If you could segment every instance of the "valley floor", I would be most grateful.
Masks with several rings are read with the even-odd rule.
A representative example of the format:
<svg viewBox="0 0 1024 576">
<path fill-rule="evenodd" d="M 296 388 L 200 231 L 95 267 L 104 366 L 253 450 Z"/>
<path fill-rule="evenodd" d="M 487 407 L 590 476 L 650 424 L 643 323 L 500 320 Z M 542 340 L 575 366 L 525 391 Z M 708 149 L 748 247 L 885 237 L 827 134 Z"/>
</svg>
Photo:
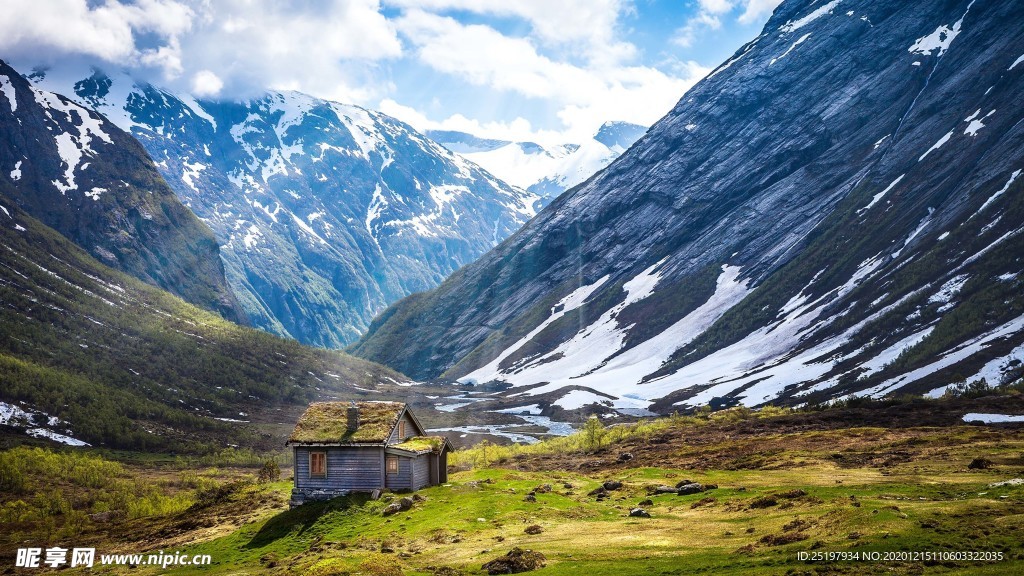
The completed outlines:
<svg viewBox="0 0 1024 576">
<path fill-rule="evenodd" d="M 104 567 L 102 573 L 306 574 L 310 576 L 344 574 L 483 574 L 482 565 L 518 547 L 543 553 L 547 563 L 535 575 L 576 574 L 1007 574 L 1024 572 L 1024 479 L 1024 426 L 850 426 L 841 412 L 725 412 L 708 416 L 667 418 L 651 423 L 610 428 L 588 427 L 575 436 L 525 447 L 486 445 L 453 454 L 450 484 L 420 490 L 411 509 L 388 517 L 380 514 L 395 494 L 374 502 L 359 495 L 287 510 L 290 482 L 252 483 L 255 470 L 230 466 L 162 473 L 164 486 L 184 499 L 178 509 L 104 523 L 83 522 L 78 533 L 61 535 L 60 513 L 54 513 L 48 538 L 28 516 L 15 523 L 8 513 L 0 547 L 4 573 L 28 573 L 8 568 L 18 546 L 95 545 L 98 554 L 158 551 L 209 554 L 213 564 L 205 568 Z M 906 561 L 901 553 L 980 552 L 1003 560 L 969 560 L 957 557 Z M 718 487 L 690 495 L 652 494 L 657 486 L 675 486 L 685 479 Z M 123 474 L 135 474 L 136 485 L 161 483 L 153 465 L 126 463 Z M 611 479 L 623 484 L 600 498 L 589 493 Z M 852 560 L 815 560 L 813 554 L 845 553 Z M 638 506 L 650 514 L 649 518 L 628 516 Z M 2 505 L 9 511 L 14 498 L 4 494 Z"/>
</svg>

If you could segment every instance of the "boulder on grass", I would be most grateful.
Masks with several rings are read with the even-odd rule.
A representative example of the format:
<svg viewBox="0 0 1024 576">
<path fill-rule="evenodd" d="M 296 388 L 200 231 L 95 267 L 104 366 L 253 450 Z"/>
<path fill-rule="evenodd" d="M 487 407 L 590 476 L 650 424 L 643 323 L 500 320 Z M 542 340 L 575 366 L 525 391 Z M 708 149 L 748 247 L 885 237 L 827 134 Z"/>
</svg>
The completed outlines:
<svg viewBox="0 0 1024 576">
<path fill-rule="evenodd" d="M 641 508 L 635 508 L 629 511 L 629 516 L 632 517 L 650 518 L 651 516 L 647 511 Z"/>
<path fill-rule="evenodd" d="M 382 510 L 382 516 L 388 516 L 403 511 L 408 510 L 413 506 L 414 502 L 412 498 L 404 497 L 391 503 Z"/>
<path fill-rule="evenodd" d="M 490 561 L 482 565 L 482 569 L 486 571 L 489 575 L 510 574 L 520 573 L 534 570 L 545 567 L 546 558 L 542 553 L 530 550 L 524 550 L 516 547 L 503 556 Z"/>
<path fill-rule="evenodd" d="M 699 493 L 704 491 L 704 487 L 699 483 L 694 482 L 692 483 L 684 484 L 678 488 L 678 495 L 686 495 Z"/>
<path fill-rule="evenodd" d="M 619 489 L 623 486 L 622 482 L 615 480 L 611 480 L 603 483 L 603 486 L 605 489 L 610 491 Z"/>
</svg>

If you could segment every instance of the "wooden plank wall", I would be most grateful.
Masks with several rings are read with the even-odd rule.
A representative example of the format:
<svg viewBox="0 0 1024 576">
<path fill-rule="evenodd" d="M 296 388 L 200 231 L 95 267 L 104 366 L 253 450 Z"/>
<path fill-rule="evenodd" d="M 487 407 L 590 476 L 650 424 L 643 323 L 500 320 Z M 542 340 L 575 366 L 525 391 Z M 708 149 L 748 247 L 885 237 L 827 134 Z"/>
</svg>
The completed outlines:
<svg viewBox="0 0 1024 576">
<path fill-rule="evenodd" d="M 295 447 L 295 487 L 303 488 L 343 489 L 365 491 L 381 488 L 382 465 L 383 461 L 381 457 L 383 449 L 379 447 L 351 447 L 343 448 L 331 447 L 320 449 L 301 447 Z M 309 473 L 309 451 L 327 451 L 327 478 L 310 478 Z"/>
</svg>

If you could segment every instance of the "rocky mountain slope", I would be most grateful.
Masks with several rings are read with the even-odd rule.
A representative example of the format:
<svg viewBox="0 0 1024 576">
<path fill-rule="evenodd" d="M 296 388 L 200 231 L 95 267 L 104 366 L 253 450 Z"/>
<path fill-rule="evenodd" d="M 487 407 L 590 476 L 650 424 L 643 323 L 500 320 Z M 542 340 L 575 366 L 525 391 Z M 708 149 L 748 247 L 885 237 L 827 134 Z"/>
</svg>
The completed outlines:
<svg viewBox="0 0 1024 576">
<path fill-rule="evenodd" d="M 354 340 L 364 331 L 372 317 L 390 303 L 410 293 L 434 287 L 455 269 L 477 258 L 532 217 L 535 198 L 496 179 L 393 118 L 357 107 L 330 102 L 293 92 L 272 92 L 249 101 L 198 101 L 113 72 L 58 67 L 30 75 L 41 85 L 60 91 L 106 115 L 141 141 L 174 191 L 213 230 L 219 242 L 230 285 L 255 326 L 311 344 L 337 348 Z"/>
<path fill-rule="evenodd" d="M 533 142 L 516 142 L 481 138 L 464 132 L 436 130 L 427 131 L 427 136 L 485 169 L 505 181 L 539 196 L 545 205 L 567 189 L 579 184 L 603 168 L 620 155 L 645 133 L 646 127 L 626 122 L 606 122 L 592 138 L 583 142 L 545 147 Z"/>
<path fill-rule="evenodd" d="M 186 208 L 171 191 L 137 141 L 97 113 L 56 94 L 35 87 L 4 62 L 0 61 L 0 198 L 7 199 L 77 243 L 100 261 L 168 290 L 199 306 L 218 311 L 229 319 L 244 321 L 245 315 L 226 283 L 218 246 L 211 231 Z"/>
<path fill-rule="evenodd" d="M 238 326 L 104 265 L 6 199 L 0 198 L 0 389 L 0 436 L 28 434 L 68 444 L 146 450 L 202 452 L 223 449 L 229 445 L 278 451 L 283 441 L 281 431 L 272 427 L 278 423 L 288 424 L 313 399 L 380 397 L 380 387 L 395 386 L 406 378 L 386 368 L 337 352 L 307 347 L 251 328 Z"/>
<path fill-rule="evenodd" d="M 1020 377 L 1024 353 L 1024 178 L 1024 111 L 1018 103 L 1024 87 L 1024 6 L 1016 3 L 867 0 L 785 1 L 779 6 L 761 33 L 690 91 L 624 155 L 591 180 L 561 196 L 515 235 L 432 291 L 407 298 L 383 313 L 353 350 L 420 379 L 442 377 L 508 383 L 507 404 L 542 409 L 551 402 L 570 409 L 594 403 L 667 412 L 699 405 L 798 403 L 852 395 L 939 394 L 951 383 L 983 380 L 994 386 Z"/>
</svg>

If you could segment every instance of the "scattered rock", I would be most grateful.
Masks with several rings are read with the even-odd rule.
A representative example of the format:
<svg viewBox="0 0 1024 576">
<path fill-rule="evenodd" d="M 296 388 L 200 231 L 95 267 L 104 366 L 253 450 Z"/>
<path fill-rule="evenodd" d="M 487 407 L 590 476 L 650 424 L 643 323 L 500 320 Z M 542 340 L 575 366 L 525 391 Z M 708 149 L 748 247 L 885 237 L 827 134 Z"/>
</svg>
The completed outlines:
<svg viewBox="0 0 1024 576">
<path fill-rule="evenodd" d="M 413 499 L 408 497 L 404 497 L 387 505 L 382 511 L 382 516 L 388 516 L 410 509 L 414 503 Z"/>
<path fill-rule="evenodd" d="M 811 522 L 804 520 L 797 518 L 781 527 L 784 532 L 799 531 L 805 530 L 811 526 Z"/>
<path fill-rule="evenodd" d="M 606 490 L 611 491 L 616 490 L 622 488 L 623 485 L 621 481 L 613 480 L 603 482 L 603 486 Z"/>
<path fill-rule="evenodd" d="M 750 534 L 754 533 L 756 529 L 753 527 L 749 527 L 744 531 L 749 534 Z"/>
<path fill-rule="evenodd" d="M 705 484 L 704 487 L 705 491 L 718 489 L 718 485 L 716 484 Z"/>
<path fill-rule="evenodd" d="M 975 458 L 968 464 L 968 469 L 988 469 L 993 466 L 993 462 L 986 458 L 981 457 Z"/>
<path fill-rule="evenodd" d="M 573 489 L 574 487 L 574 485 L 568 482 L 564 482 L 566 483 L 563 483 L 563 488 L 568 490 L 569 489 Z"/>
<path fill-rule="evenodd" d="M 641 508 L 635 508 L 630 510 L 629 515 L 631 517 L 651 518 L 651 515 L 647 511 Z"/>
<path fill-rule="evenodd" d="M 433 576 L 462 576 L 463 572 L 456 568 L 448 566 L 443 566 L 439 567 L 433 568 L 432 572 Z"/>
<path fill-rule="evenodd" d="M 653 506 L 654 502 L 650 499 L 644 499 L 638 503 L 638 506 Z"/>
<path fill-rule="evenodd" d="M 763 496 L 754 499 L 750 502 L 749 507 L 752 508 L 766 508 L 778 505 L 778 502 L 776 498 L 772 496 Z"/>
<path fill-rule="evenodd" d="M 695 509 L 699 507 L 713 504 L 717 502 L 716 498 L 712 497 L 705 497 L 695 502 L 691 505 L 691 509 Z"/>
<path fill-rule="evenodd" d="M 688 479 L 684 479 L 676 483 L 675 486 L 676 488 L 680 488 L 685 485 L 696 483 L 692 480 Z"/>
<path fill-rule="evenodd" d="M 862 534 L 859 532 L 854 531 L 848 534 L 847 538 L 851 540 L 857 540 L 861 538 Z"/>
<path fill-rule="evenodd" d="M 759 542 L 768 546 L 780 546 L 808 539 L 808 535 L 801 532 L 793 532 L 777 535 L 771 534 L 763 536 L 759 541 Z"/>
<path fill-rule="evenodd" d="M 686 495 L 699 493 L 704 491 L 704 487 L 699 483 L 691 482 L 693 483 L 684 484 L 678 488 L 678 495 Z"/>
<path fill-rule="evenodd" d="M 536 496 L 532 493 L 525 496 L 524 495 L 523 501 L 528 502 L 537 502 Z"/>
<path fill-rule="evenodd" d="M 516 547 L 503 556 L 490 561 L 482 565 L 482 569 L 486 571 L 489 575 L 510 574 L 520 573 L 534 570 L 545 567 L 546 558 L 542 553 L 529 550 L 523 550 Z"/>
<path fill-rule="evenodd" d="M 668 493 L 674 494 L 679 493 L 677 489 L 670 486 L 665 485 L 661 485 L 654 488 L 654 493 L 657 494 L 670 494 Z"/>
<path fill-rule="evenodd" d="M 807 495 L 807 492 L 801 489 L 794 489 L 784 492 L 776 493 L 775 496 L 791 499 L 798 498 L 802 497 Z"/>
<path fill-rule="evenodd" d="M 552 484 L 544 484 L 536 487 L 533 491 L 536 493 L 550 493 L 552 490 Z"/>
<path fill-rule="evenodd" d="M 633 453 L 625 452 L 619 454 L 618 459 L 619 462 L 624 462 L 632 460 L 634 458 L 632 454 Z"/>
<path fill-rule="evenodd" d="M 544 528 L 542 526 L 535 524 L 536 525 L 531 525 L 525 528 L 524 533 L 531 535 L 536 535 L 544 532 Z"/>
<path fill-rule="evenodd" d="M 605 496 L 608 494 L 608 490 L 604 486 L 600 486 L 595 489 L 588 492 L 588 496 Z"/>
<path fill-rule="evenodd" d="M 411 499 L 416 502 L 422 502 L 428 500 L 424 497 L 418 494 L 414 494 Z"/>
</svg>

